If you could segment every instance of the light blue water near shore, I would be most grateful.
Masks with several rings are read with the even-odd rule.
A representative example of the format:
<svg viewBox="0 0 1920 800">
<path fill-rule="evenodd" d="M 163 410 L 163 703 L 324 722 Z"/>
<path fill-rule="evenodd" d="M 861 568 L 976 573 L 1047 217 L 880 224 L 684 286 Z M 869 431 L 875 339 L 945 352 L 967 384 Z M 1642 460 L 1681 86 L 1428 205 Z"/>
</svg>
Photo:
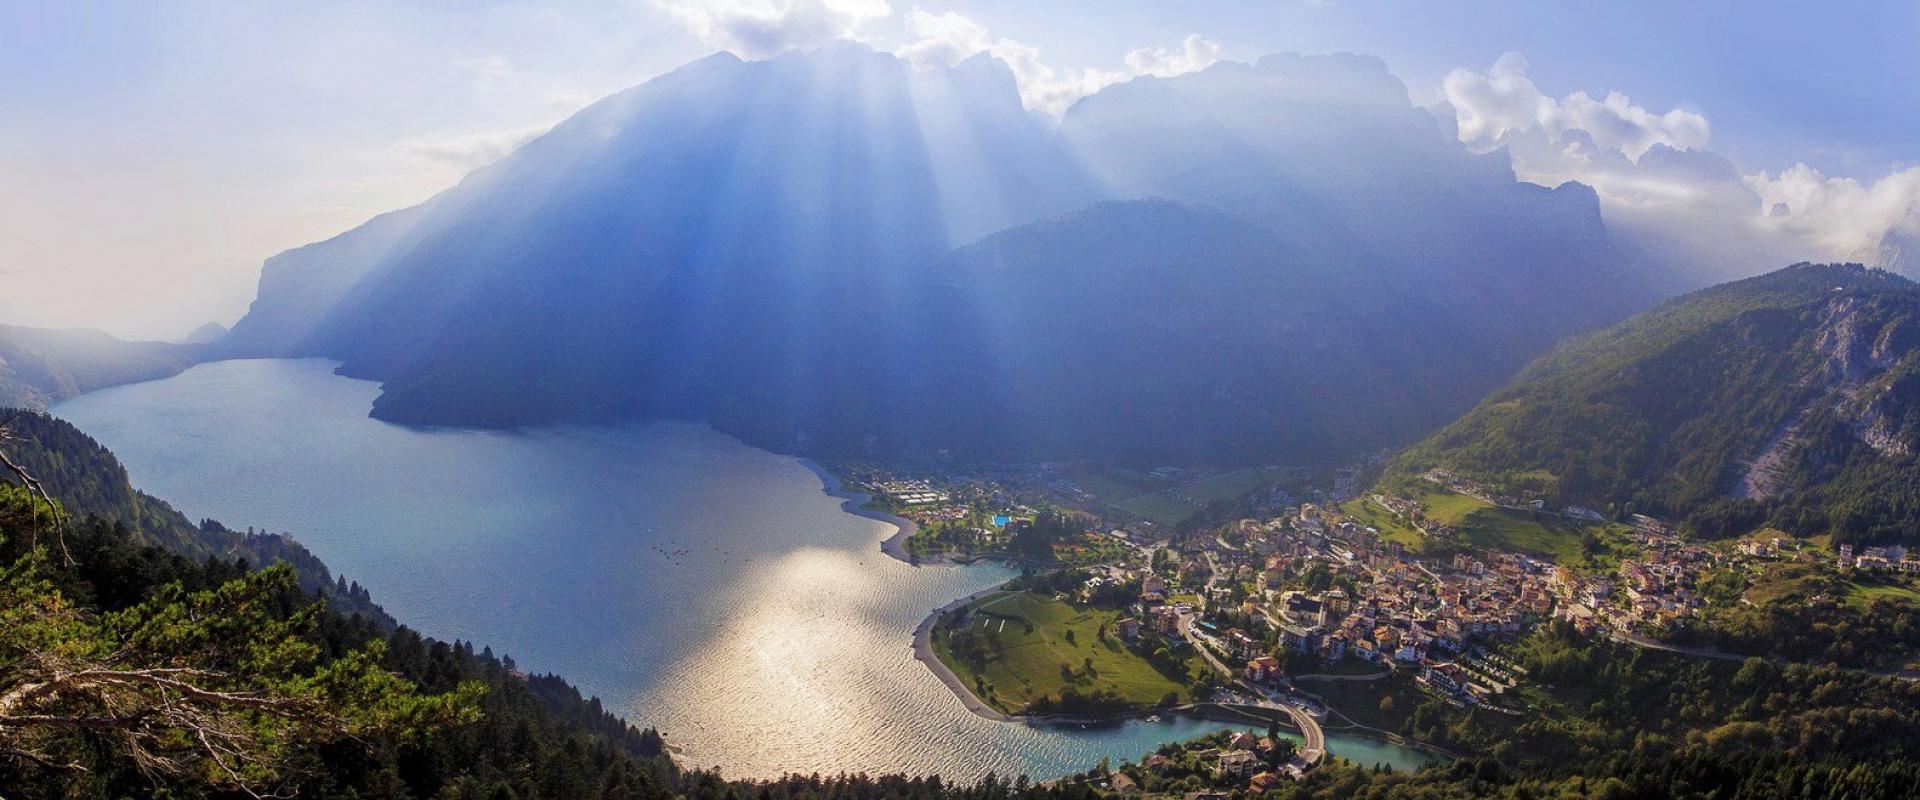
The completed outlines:
<svg viewBox="0 0 1920 800">
<path fill-rule="evenodd" d="M 330 361 L 261 360 L 205 364 L 171 379 L 104 390 L 64 402 L 53 409 L 120 455 L 140 487 L 172 502 L 189 516 L 292 533 L 336 570 L 366 586 L 396 617 L 432 636 L 477 641 L 514 656 L 525 670 L 558 672 L 639 724 L 657 726 L 697 764 L 721 766 L 731 776 L 771 776 L 786 771 L 901 771 L 976 778 L 989 772 L 1047 778 L 1085 769 L 1102 758 L 1137 759 L 1162 743 L 1222 728 L 1216 723 L 1178 719 L 1085 730 L 996 723 L 973 716 L 911 654 L 911 630 L 932 608 L 1010 577 L 1007 569 L 993 565 L 911 567 L 884 556 L 877 547 L 892 527 L 843 512 L 805 465 L 687 423 L 552 427 L 518 433 L 399 427 L 365 417 L 378 386 L 332 375 Z M 1420 754 L 1364 738 L 1333 738 L 1332 751 L 1363 763 L 1419 764 Z"/>
</svg>

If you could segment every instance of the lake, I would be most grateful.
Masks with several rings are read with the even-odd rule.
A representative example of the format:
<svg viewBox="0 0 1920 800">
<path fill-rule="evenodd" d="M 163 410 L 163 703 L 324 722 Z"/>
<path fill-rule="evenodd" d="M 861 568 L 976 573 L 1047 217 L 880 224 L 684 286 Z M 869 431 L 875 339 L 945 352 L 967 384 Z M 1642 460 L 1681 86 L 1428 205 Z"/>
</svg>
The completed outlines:
<svg viewBox="0 0 1920 800">
<path fill-rule="evenodd" d="M 201 365 L 170 379 L 103 390 L 63 402 L 51 409 L 116 452 L 141 488 L 174 504 L 191 518 L 291 533 L 341 574 L 364 585 L 392 615 L 429 636 L 473 641 L 515 658 L 526 671 L 559 673 L 638 725 L 658 727 L 689 762 L 748 778 L 790 771 L 933 772 L 970 779 L 991 772 L 1044 779 L 1086 769 L 1102 758 L 1137 759 L 1161 744 L 1226 727 L 1198 720 L 1139 721 L 1091 730 L 997 723 L 974 716 L 911 654 L 911 631 L 933 608 L 1011 577 L 995 565 L 911 567 L 880 553 L 891 526 L 845 512 L 803 461 L 753 448 L 700 425 L 676 422 L 551 427 L 509 432 L 395 426 L 366 417 L 378 386 L 332 375 L 333 362 L 308 359 L 230 361 Z M 1332 737 L 1330 750 L 1359 762 L 1418 766 L 1422 754 L 1369 739 Z"/>
</svg>

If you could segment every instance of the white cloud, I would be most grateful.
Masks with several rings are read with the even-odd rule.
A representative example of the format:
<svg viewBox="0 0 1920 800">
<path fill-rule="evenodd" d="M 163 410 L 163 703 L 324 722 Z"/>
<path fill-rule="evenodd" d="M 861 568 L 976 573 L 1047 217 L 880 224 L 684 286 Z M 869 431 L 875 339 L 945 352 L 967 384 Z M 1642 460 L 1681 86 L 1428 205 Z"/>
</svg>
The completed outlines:
<svg viewBox="0 0 1920 800">
<path fill-rule="evenodd" d="M 477 94 L 485 95 L 518 76 L 510 60 L 500 54 L 491 54 L 483 57 L 461 57 L 453 59 L 449 65 L 453 71 L 467 77 L 470 89 Z"/>
<path fill-rule="evenodd" d="M 446 137 L 414 139 L 402 142 L 396 148 L 401 154 L 435 164 L 446 165 L 466 171 L 493 163 L 551 128 L 543 125 L 529 128 L 473 133 Z"/>
<path fill-rule="evenodd" d="M 1880 250 L 1890 235 L 1920 235 L 1920 166 L 1896 172 L 1865 185 L 1855 179 L 1830 177 L 1802 163 L 1771 177 L 1764 172 L 1746 176 L 1745 183 L 1758 196 L 1760 212 L 1775 227 L 1814 242 L 1834 257 L 1873 262 L 1880 258 Z"/>
<path fill-rule="evenodd" d="M 904 17 L 906 32 L 915 40 L 897 49 L 895 53 L 918 69 L 930 69 L 951 65 L 992 47 L 993 42 L 986 28 L 970 18 L 954 12 L 933 14 L 915 6 Z"/>
<path fill-rule="evenodd" d="M 1897 172 L 1867 184 L 1850 178 L 1834 178 L 1801 163 L 1774 176 L 1762 172 L 1743 176 L 1728 159 L 1705 149 L 1712 129 L 1704 115 L 1678 109 L 1659 114 L 1634 104 L 1617 90 L 1599 101 L 1580 91 L 1556 100 L 1538 89 L 1528 76 L 1528 62 L 1517 53 L 1506 53 L 1483 74 L 1456 68 L 1443 81 L 1444 102 L 1435 106 L 1436 113 L 1455 113 L 1459 140 L 1479 150 L 1507 149 L 1518 177 L 1548 186 L 1575 180 L 1594 188 L 1604 204 L 1610 227 L 1624 237 L 1657 244 L 1662 256 L 1718 279 L 1764 271 L 1798 260 L 1854 260 L 1893 266 L 1893 259 L 1913 259 L 1896 248 L 1898 238 L 1920 236 L 1920 167 Z"/>
<path fill-rule="evenodd" d="M 1043 61 L 1038 49 L 1012 38 L 996 37 L 978 21 L 957 12 L 932 13 L 917 6 L 897 15 L 886 0 L 655 0 L 656 4 L 688 28 L 703 44 L 750 58 L 763 58 L 790 50 L 815 47 L 836 39 L 858 41 L 881 49 L 893 45 L 892 52 L 916 68 L 924 70 L 951 65 L 984 51 L 1007 63 L 1015 75 L 1024 105 L 1031 110 L 1058 118 L 1075 101 L 1106 86 L 1140 75 L 1170 76 L 1201 70 L 1218 60 L 1219 45 L 1197 34 L 1188 35 L 1177 49 L 1142 47 L 1127 52 L 1122 60 L 1127 70 L 1057 68 Z M 905 32 L 904 43 L 888 31 Z"/>
<path fill-rule="evenodd" d="M 1490 145 L 1510 133 L 1543 130 L 1555 141 L 1570 130 L 1584 131 L 1595 145 L 1637 159 L 1656 143 L 1682 150 L 1704 147 L 1711 133 L 1705 116 L 1676 108 L 1660 115 L 1633 104 L 1627 96 L 1617 91 L 1598 101 L 1581 91 L 1557 100 L 1542 93 L 1528 77 L 1528 63 L 1520 53 L 1509 52 L 1501 56 L 1485 74 L 1456 68 L 1443 79 L 1443 92 L 1458 114 L 1460 139 L 1471 144 Z"/>
<path fill-rule="evenodd" d="M 764 58 L 791 50 L 815 47 L 836 39 L 862 40 L 869 25 L 894 15 L 886 0 L 656 0 L 657 4 L 689 29 L 703 44 L 751 58 Z"/>
<path fill-rule="evenodd" d="M 1006 63 L 1014 74 L 1026 108 L 1054 117 L 1060 117 L 1073 102 L 1104 87 L 1140 75 L 1173 76 L 1203 69 L 1218 60 L 1219 45 L 1197 34 L 1188 35 L 1177 52 L 1162 48 L 1138 48 L 1127 53 L 1123 59 L 1129 70 L 1057 69 L 1042 60 L 1039 49 L 1011 38 L 994 38 L 986 27 L 971 18 L 955 12 L 935 14 L 915 6 L 902 17 L 910 41 L 893 52 L 920 70 L 948 66 L 984 51 Z"/>
<path fill-rule="evenodd" d="M 1014 74 L 1025 107 L 1057 118 L 1077 99 L 1128 77 L 1123 73 L 1092 69 L 1058 70 L 1043 61 L 1037 48 L 1011 38 L 993 38 L 985 26 L 966 16 L 955 12 L 933 14 L 915 6 L 904 15 L 905 29 L 911 41 L 895 50 L 895 54 L 920 69 L 931 69 L 953 65 L 978 53 L 985 52 L 1006 63 Z"/>
<path fill-rule="evenodd" d="M 988 51 L 1009 65 L 1019 85 L 1023 103 L 1029 109 L 1058 119 L 1076 100 L 1131 77 L 1125 73 L 1087 68 L 1076 70 L 1057 70 L 1043 62 L 1037 49 L 1011 39 L 1000 39 Z"/>
<path fill-rule="evenodd" d="M 1128 53 L 1124 60 L 1136 75 L 1152 75 L 1164 77 L 1200 71 L 1216 62 L 1220 51 L 1218 44 L 1204 38 L 1196 33 L 1184 38 L 1180 51 L 1172 51 L 1162 48 L 1138 48 Z"/>
</svg>

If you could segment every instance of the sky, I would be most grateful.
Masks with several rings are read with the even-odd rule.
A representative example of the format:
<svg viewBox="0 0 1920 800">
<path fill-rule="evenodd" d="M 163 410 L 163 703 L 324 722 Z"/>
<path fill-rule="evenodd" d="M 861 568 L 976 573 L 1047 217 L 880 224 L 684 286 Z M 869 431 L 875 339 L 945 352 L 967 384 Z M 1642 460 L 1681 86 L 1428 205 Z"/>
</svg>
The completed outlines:
<svg viewBox="0 0 1920 800">
<path fill-rule="evenodd" d="M 1140 74 L 1171 75 L 1276 52 L 1359 52 L 1383 57 L 1417 103 L 1453 110 L 1467 147 L 1510 149 L 1523 179 L 1589 181 L 1625 216 L 1773 241 L 1820 258 L 1870 251 L 1893 231 L 1920 237 L 1920 32 L 1920 4 L 1405 2 L 1290 0 L 1161 3 L 1076 0 L 562 0 L 558 2 L 116 2 L 0 0 L 0 323 L 101 328 L 128 338 L 173 338 L 208 320 L 229 323 L 245 312 L 265 257 L 346 230 L 378 213 L 419 202 L 594 100 L 722 48 L 752 59 L 850 37 L 926 67 L 987 50 L 1013 65 L 1029 109 L 1054 117 L 1085 93 Z"/>
</svg>

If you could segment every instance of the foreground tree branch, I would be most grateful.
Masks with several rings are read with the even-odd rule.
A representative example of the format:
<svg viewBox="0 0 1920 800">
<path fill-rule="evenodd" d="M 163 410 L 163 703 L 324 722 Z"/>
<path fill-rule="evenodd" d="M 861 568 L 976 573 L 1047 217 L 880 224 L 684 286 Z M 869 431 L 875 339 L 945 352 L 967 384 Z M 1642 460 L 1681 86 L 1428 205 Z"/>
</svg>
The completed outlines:
<svg viewBox="0 0 1920 800">
<path fill-rule="evenodd" d="M 44 502 L 48 509 L 51 530 L 65 563 L 71 566 L 74 562 L 62 534 L 63 516 L 60 508 L 48 492 L 42 482 L 23 467 L 10 458 L 4 449 L 0 447 L 0 465 L 13 475 L 35 499 Z M 10 425 L 18 417 L 16 412 L 0 423 L 0 446 L 14 440 Z M 39 531 L 37 509 L 34 518 L 34 537 L 37 545 Z"/>
<path fill-rule="evenodd" d="M 208 590 L 193 593 L 171 583 L 146 601 L 121 611 L 96 615 L 67 601 L 47 578 L 48 560 L 38 549 L 0 573 L 0 757 L 47 770 L 85 769 L 85 760 L 105 747 L 157 785 L 184 783 L 209 785 L 258 797 L 275 796 L 314 745 L 469 720 L 476 689 L 433 697 L 418 696 L 409 684 L 379 667 L 380 642 L 328 661 L 310 640 L 319 606 L 285 613 L 285 600 L 299 596 L 291 569 L 273 566 Z"/>
</svg>

